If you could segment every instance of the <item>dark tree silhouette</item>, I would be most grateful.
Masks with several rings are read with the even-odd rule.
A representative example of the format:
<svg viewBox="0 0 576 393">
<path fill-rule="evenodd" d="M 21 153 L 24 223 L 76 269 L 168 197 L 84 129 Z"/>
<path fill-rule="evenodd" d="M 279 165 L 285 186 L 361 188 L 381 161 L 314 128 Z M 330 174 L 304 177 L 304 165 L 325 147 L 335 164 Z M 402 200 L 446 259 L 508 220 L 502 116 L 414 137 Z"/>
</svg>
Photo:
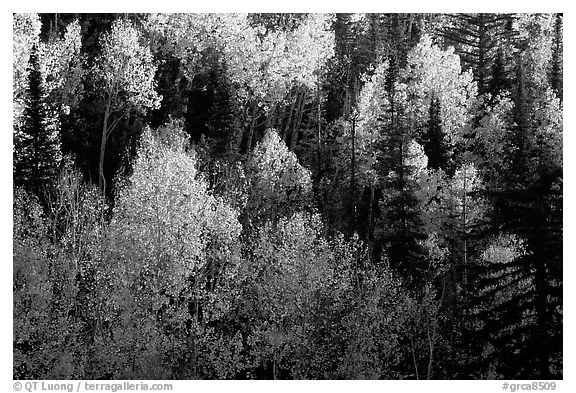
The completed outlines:
<svg viewBox="0 0 576 393">
<path fill-rule="evenodd" d="M 44 185 L 53 180 L 57 173 L 59 152 L 59 143 L 57 138 L 48 127 L 46 109 L 43 98 L 42 79 L 38 55 L 38 50 L 35 44 L 30 54 L 29 73 L 28 79 L 29 83 L 24 112 L 22 129 L 14 136 L 14 181 L 16 185 L 28 187 L 35 192 L 39 193 Z"/>
</svg>

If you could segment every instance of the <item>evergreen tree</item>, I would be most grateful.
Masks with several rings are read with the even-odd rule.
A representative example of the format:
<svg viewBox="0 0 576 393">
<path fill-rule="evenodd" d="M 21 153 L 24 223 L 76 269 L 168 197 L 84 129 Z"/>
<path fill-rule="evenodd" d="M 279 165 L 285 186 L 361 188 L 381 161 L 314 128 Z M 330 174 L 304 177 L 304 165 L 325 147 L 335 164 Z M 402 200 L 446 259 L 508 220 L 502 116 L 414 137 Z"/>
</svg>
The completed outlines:
<svg viewBox="0 0 576 393">
<path fill-rule="evenodd" d="M 546 174 L 542 174 L 541 179 L 524 188 L 508 189 L 490 192 L 495 204 L 494 214 L 488 226 L 488 231 L 502 231 L 516 235 L 523 240 L 523 251 L 510 260 L 499 263 L 493 260 L 480 264 L 478 278 L 472 285 L 476 288 L 473 296 L 471 320 L 475 327 L 476 340 L 483 341 L 484 345 L 476 345 L 485 348 L 475 369 L 486 369 L 491 364 L 495 366 L 494 377 L 525 379 L 529 378 L 550 379 L 562 378 L 562 188 L 561 169 Z"/>
<path fill-rule="evenodd" d="M 430 103 L 429 112 L 429 118 L 426 129 L 426 133 L 424 137 L 424 150 L 428 158 L 428 166 L 429 168 L 446 170 L 449 159 L 444 139 L 444 134 L 442 130 L 441 119 L 441 105 L 438 97 L 433 97 Z"/>
<path fill-rule="evenodd" d="M 449 15 L 449 21 L 444 28 L 442 34 L 447 45 L 452 45 L 456 48 L 456 52 L 460 54 L 463 62 L 466 66 L 471 68 L 478 84 L 478 90 L 481 95 L 487 91 L 491 78 L 490 71 L 495 58 L 497 45 L 499 41 L 504 40 L 514 32 L 507 28 L 515 16 L 508 14 L 480 14 L 457 14 Z"/>
<path fill-rule="evenodd" d="M 477 294 L 472 296 L 476 301 L 474 313 L 478 338 L 489 344 L 480 357 L 485 363 L 495 365 L 490 372 L 497 377 L 550 379 L 562 377 L 562 165 L 559 155 L 561 134 L 558 99 L 548 85 L 547 70 L 552 41 L 544 26 L 549 26 L 550 16 L 526 16 L 524 51 L 519 54 L 516 71 L 513 117 L 515 123 L 508 140 L 506 175 L 486 193 L 493 199 L 493 213 L 487 222 L 485 235 L 513 234 L 522 242 L 522 251 L 505 262 L 496 263 L 492 260 L 480 265 L 478 280 L 475 284 Z"/>
<path fill-rule="evenodd" d="M 27 186 L 36 192 L 40 192 L 43 186 L 53 179 L 57 172 L 59 152 L 59 143 L 56 137 L 51 132 L 47 126 L 47 118 L 44 100 L 41 71 L 40 70 L 38 48 L 34 45 L 30 57 L 28 83 L 29 81 L 28 92 L 23 115 L 24 119 L 22 129 L 16 133 L 14 143 L 14 184 Z"/>
<path fill-rule="evenodd" d="M 505 65 L 504 60 L 504 56 L 502 48 L 498 48 L 492 67 L 491 77 L 490 81 L 488 85 L 488 93 L 490 93 L 493 99 L 497 96 L 502 92 L 508 90 L 510 87 L 509 79 L 507 78 Z"/>
<path fill-rule="evenodd" d="M 528 162 L 528 151 L 527 144 L 530 130 L 530 126 L 528 108 L 529 110 L 527 91 L 525 69 L 520 59 L 517 66 L 515 91 L 514 98 L 514 108 L 513 112 L 514 126 L 509 138 L 509 151 L 511 152 L 510 161 L 511 169 L 508 173 L 508 182 L 518 181 L 526 174 Z"/>
<path fill-rule="evenodd" d="M 380 203 L 381 217 L 380 237 L 381 244 L 389 258 L 391 266 L 398 271 L 413 285 L 417 285 L 422 282 L 426 268 L 425 260 L 426 256 L 425 250 L 420 242 L 426 238 L 423 229 L 418 201 L 415 195 L 414 167 L 412 163 L 411 139 L 401 104 L 398 99 L 396 58 L 391 57 L 385 88 L 386 99 L 382 100 L 387 106 L 379 120 L 382 134 L 382 149 L 380 159 L 380 165 L 382 172 L 382 188 L 384 196 Z"/>
</svg>

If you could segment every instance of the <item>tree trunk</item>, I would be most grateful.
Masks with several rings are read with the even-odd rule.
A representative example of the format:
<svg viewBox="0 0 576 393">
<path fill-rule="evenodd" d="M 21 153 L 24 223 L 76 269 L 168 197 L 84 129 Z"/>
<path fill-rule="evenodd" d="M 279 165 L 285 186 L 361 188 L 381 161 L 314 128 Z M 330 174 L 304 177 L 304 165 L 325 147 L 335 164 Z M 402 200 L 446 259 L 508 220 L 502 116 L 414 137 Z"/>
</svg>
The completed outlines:
<svg viewBox="0 0 576 393">
<path fill-rule="evenodd" d="M 104 166 L 105 148 L 107 140 L 108 132 L 108 123 L 110 112 L 111 100 L 109 99 L 106 105 L 103 124 L 102 133 L 101 145 L 100 149 L 99 170 L 99 190 L 101 195 L 105 197 L 106 183 L 104 173 Z"/>
<path fill-rule="evenodd" d="M 465 287 L 467 284 L 467 241 L 466 237 L 467 235 L 466 230 L 467 198 L 467 172 L 466 163 L 464 163 L 464 184 L 463 207 L 463 218 L 462 222 L 463 240 L 463 280 Z"/>
<path fill-rule="evenodd" d="M 271 109 L 269 114 L 266 119 L 265 127 L 266 129 L 273 128 L 276 118 L 276 113 L 278 104 L 275 104 Z"/>
<path fill-rule="evenodd" d="M 410 335 L 411 349 L 412 356 L 414 368 L 415 368 L 416 379 L 419 380 L 419 373 L 416 359 L 415 355 L 415 351 L 413 339 L 412 335 Z"/>
<path fill-rule="evenodd" d="M 290 108 L 288 112 L 288 118 L 283 131 L 282 138 L 285 142 L 286 141 L 289 129 L 290 129 L 292 122 L 293 112 L 299 97 L 299 92 L 297 89 L 296 94 L 296 95 L 292 101 Z"/>
<path fill-rule="evenodd" d="M 318 103 L 317 112 L 317 170 L 318 178 L 321 179 L 321 102 L 320 81 L 318 75 L 317 88 L 317 99 Z"/>
<path fill-rule="evenodd" d="M 273 357 L 273 379 L 276 380 L 278 379 L 278 372 L 277 367 L 276 354 L 274 354 Z"/>
<path fill-rule="evenodd" d="M 434 354 L 434 335 L 435 337 L 434 331 L 431 335 L 430 331 L 430 327 L 428 325 L 427 328 L 427 332 L 429 347 L 429 360 L 427 372 L 427 378 L 429 381 L 432 377 L 433 358 Z"/>
<path fill-rule="evenodd" d="M 355 233 L 357 229 L 357 206 L 356 183 L 356 172 L 355 163 L 356 159 L 355 152 L 355 126 L 356 118 L 352 118 L 351 137 L 352 146 L 351 159 L 351 175 L 350 188 L 352 199 L 353 230 L 352 233 Z"/>
<path fill-rule="evenodd" d="M 405 180 L 404 165 L 404 134 L 402 133 L 400 140 L 400 150 L 399 148 L 400 156 L 400 192 L 401 200 L 402 218 L 401 222 L 402 228 L 402 235 L 403 243 L 405 247 L 408 243 L 407 238 L 408 238 L 407 223 L 406 200 L 405 189 L 406 178 Z"/>
<path fill-rule="evenodd" d="M 370 184 L 370 199 L 369 203 L 368 224 L 368 231 L 367 235 L 368 243 L 368 248 L 370 252 L 372 252 L 373 244 L 373 211 L 375 195 L 374 185 Z"/>
<path fill-rule="evenodd" d="M 294 153 L 298 136 L 298 132 L 302 118 L 305 101 L 305 97 L 306 93 L 305 90 L 301 90 L 299 104 L 298 102 L 297 108 L 296 121 L 292 129 L 291 141 L 290 146 L 290 150 Z"/>
<path fill-rule="evenodd" d="M 487 47 L 486 26 L 483 15 L 479 13 L 479 17 L 478 36 L 479 37 L 478 44 L 478 93 L 482 95 L 485 91 L 485 83 L 487 74 L 486 65 L 486 51 Z"/>
<path fill-rule="evenodd" d="M 256 103 L 252 103 L 252 117 L 249 130 L 248 137 L 247 146 L 247 150 L 245 151 L 250 152 L 251 148 L 252 150 L 252 145 L 253 135 L 257 118 L 256 114 L 257 110 L 257 108 Z"/>
<path fill-rule="evenodd" d="M 409 18 L 408 22 L 407 33 L 409 40 L 411 39 L 412 35 L 412 30 L 414 22 L 414 15 L 416 14 L 411 13 L 410 15 L 409 13 Z"/>
</svg>

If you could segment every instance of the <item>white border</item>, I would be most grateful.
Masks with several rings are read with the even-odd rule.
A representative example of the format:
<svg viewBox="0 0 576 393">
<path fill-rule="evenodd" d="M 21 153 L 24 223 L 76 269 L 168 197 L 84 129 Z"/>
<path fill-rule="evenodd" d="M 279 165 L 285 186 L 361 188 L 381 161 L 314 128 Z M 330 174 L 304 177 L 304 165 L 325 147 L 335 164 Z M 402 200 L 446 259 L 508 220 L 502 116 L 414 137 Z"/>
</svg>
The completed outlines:
<svg viewBox="0 0 576 393">
<path fill-rule="evenodd" d="M 575 20 L 567 1 L 511 1 L 484 0 L 475 2 L 442 0 L 409 2 L 375 1 L 340 1 L 336 2 L 303 0 L 290 0 L 280 4 L 271 0 L 263 1 L 248 0 L 228 1 L 213 0 L 209 1 L 142 1 L 127 3 L 116 0 L 103 0 L 82 2 L 29 0 L 14 2 L 5 0 L 0 6 L 4 12 L 0 14 L 2 30 L 0 35 L 1 51 L 5 56 L 2 62 L 1 97 L 2 129 L 0 133 L 0 182 L 2 186 L 0 216 L 0 228 L 3 270 L 0 275 L 2 292 L 1 311 L 5 322 L 1 324 L 0 391 L 12 392 L 12 141 L 12 12 L 255 12 L 521 12 L 564 12 L 564 107 L 569 109 L 564 114 L 564 173 L 565 177 L 564 194 L 564 263 L 564 381 L 557 381 L 557 392 L 576 392 L 574 361 L 574 310 L 573 306 L 574 284 L 574 235 L 574 151 L 576 132 L 573 111 L 575 102 L 573 92 L 575 67 L 573 46 Z M 502 392 L 502 382 L 498 381 L 320 381 L 311 382 L 290 381 L 173 381 L 175 392 L 218 390 L 227 391 L 231 389 L 243 391 L 291 392 L 295 389 L 336 391 L 354 389 L 365 391 L 406 391 L 467 392 Z"/>
</svg>

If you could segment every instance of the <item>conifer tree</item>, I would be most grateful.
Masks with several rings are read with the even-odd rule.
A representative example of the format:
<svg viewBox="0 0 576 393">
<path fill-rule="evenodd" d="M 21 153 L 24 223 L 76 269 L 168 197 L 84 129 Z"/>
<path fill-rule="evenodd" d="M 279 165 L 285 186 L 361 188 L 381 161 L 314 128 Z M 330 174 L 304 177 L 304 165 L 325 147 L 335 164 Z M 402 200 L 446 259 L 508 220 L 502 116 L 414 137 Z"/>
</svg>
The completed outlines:
<svg viewBox="0 0 576 393">
<path fill-rule="evenodd" d="M 391 57 L 388 73 L 385 85 L 385 94 L 387 99 L 382 101 L 387 107 L 380 119 L 380 123 L 382 138 L 382 150 L 380 160 L 383 181 L 382 187 L 384 196 L 379 206 L 382 212 L 380 234 L 383 247 L 387 253 L 392 267 L 401 273 L 411 284 L 416 285 L 420 282 L 425 272 L 425 251 L 420 242 L 427 237 L 422 231 L 422 225 L 418 202 L 415 193 L 414 167 L 411 162 L 411 140 L 398 95 L 397 69 L 395 57 Z"/>
<path fill-rule="evenodd" d="M 508 90 L 510 87 L 506 73 L 503 50 L 500 47 L 497 51 L 492 67 L 491 78 L 488 85 L 488 93 L 490 93 L 493 99 L 497 96 L 503 91 Z"/>
<path fill-rule="evenodd" d="M 28 93 L 25 103 L 23 127 L 15 136 L 14 165 L 14 176 L 15 184 L 28 186 L 36 192 L 40 192 L 42 187 L 56 175 L 58 164 L 57 160 L 60 154 L 58 141 L 47 127 L 46 114 L 43 93 L 42 79 L 39 62 L 39 56 L 36 44 L 32 50 L 30 57 L 28 83 Z"/>
<path fill-rule="evenodd" d="M 527 140 L 530 129 L 528 107 L 529 109 L 528 101 L 525 70 L 521 60 L 517 66 L 516 85 L 514 95 L 514 110 L 513 112 L 514 126 L 509 139 L 511 155 L 511 170 L 509 173 L 509 181 L 516 179 L 520 179 L 521 175 L 527 171 Z"/>
<path fill-rule="evenodd" d="M 506 39 L 512 32 L 507 28 L 514 16 L 509 14 L 458 14 L 450 15 L 449 20 L 451 20 L 444 29 L 443 35 L 447 44 L 452 45 L 456 48 L 456 52 L 461 55 L 463 63 L 472 68 L 476 80 L 478 84 L 478 90 L 481 95 L 487 91 L 490 81 L 490 72 L 496 53 L 496 48 L 499 40 Z"/>
<path fill-rule="evenodd" d="M 449 159 L 444 139 L 444 134 L 442 130 L 441 119 L 441 104 L 438 97 L 433 97 L 430 103 L 429 112 L 429 118 L 426 131 L 424 138 L 424 150 L 428 158 L 428 167 L 435 169 L 446 169 Z"/>
<path fill-rule="evenodd" d="M 523 251 L 505 262 L 497 263 L 492 260 L 480 265 L 479 281 L 475 283 L 476 294 L 472 296 L 476 303 L 473 315 L 477 318 L 477 336 L 491 346 L 479 358 L 496 366 L 491 372 L 506 378 L 529 378 L 552 379 L 562 376 L 562 164 L 558 153 L 562 130 L 557 124 L 559 116 L 558 99 L 551 91 L 546 73 L 552 41 L 544 26 L 549 25 L 550 16 L 526 16 L 525 49 L 518 57 L 515 86 L 513 118 L 515 124 L 509 134 L 507 154 L 508 166 L 505 176 L 486 193 L 493 200 L 493 212 L 486 224 L 485 236 L 511 234 L 521 239 Z"/>
<path fill-rule="evenodd" d="M 478 279 L 472 284 L 476 289 L 471 298 L 472 312 L 470 316 L 475 329 L 474 336 L 490 348 L 480 356 L 475 368 L 481 370 L 491 364 L 495 366 L 495 377 L 508 378 L 528 378 L 551 379 L 561 378 L 562 372 L 562 188 L 561 169 L 541 176 L 539 180 L 526 187 L 506 189 L 489 193 L 495 203 L 494 213 L 486 232 L 503 231 L 514 235 L 523 241 L 523 251 L 507 261 L 499 262 L 492 259 L 478 265 Z"/>
</svg>

